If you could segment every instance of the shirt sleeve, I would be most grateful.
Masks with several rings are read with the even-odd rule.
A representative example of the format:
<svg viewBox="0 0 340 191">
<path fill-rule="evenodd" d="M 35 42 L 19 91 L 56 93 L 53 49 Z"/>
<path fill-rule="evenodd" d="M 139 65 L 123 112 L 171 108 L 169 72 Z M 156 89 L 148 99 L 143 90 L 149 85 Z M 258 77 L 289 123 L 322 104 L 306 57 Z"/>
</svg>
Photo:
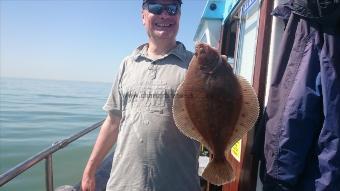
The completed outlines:
<svg viewBox="0 0 340 191">
<path fill-rule="evenodd" d="M 121 83 L 124 71 L 125 59 L 121 64 L 118 72 L 115 78 L 112 86 L 111 91 L 104 106 L 103 105 L 103 110 L 104 110 L 118 116 L 121 116 L 122 112 L 122 100 L 121 87 Z"/>
</svg>

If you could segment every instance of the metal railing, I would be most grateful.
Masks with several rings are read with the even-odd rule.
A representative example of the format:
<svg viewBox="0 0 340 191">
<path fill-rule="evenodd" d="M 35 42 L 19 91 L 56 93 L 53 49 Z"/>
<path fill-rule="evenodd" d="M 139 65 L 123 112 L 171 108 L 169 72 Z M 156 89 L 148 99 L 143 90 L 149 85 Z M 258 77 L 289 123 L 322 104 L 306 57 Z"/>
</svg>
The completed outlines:
<svg viewBox="0 0 340 191">
<path fill-rule="evenodd" d="M 54 188 L 53 183 L 53 173 L 52 154 L 57 151 L 65 147 L 76 140 L 85 135 L 101 126 L 104 120 L 103 120 L 79 132 L 68 138 L 58 141 L 51 146 L 43 150 L 35 155 L 24 161 L 15 166 L 4 173 L 0 175 L 0 187 L 4 185 L 10 181 L 14 178 L 27 170 L 42 160 L 45 159 L 45 174 L 46 190 L 49 191 L 53 191 Z"/>
</svg>

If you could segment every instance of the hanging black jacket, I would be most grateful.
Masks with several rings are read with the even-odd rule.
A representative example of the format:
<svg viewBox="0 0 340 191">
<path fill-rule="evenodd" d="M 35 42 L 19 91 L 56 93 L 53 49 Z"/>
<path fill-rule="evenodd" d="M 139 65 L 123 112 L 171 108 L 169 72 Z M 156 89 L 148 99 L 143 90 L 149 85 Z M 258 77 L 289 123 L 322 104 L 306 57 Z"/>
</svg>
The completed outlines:
<svg viewBox="0 0 340 191">
<path fill-rule="evenodd" d="M 309 18 L 322 18 L 329 15 L 330 14 L 336 9 L 336 7 L 340 2 L 340 0 L 291 0 L 290 3 L 290 7 L 293 11 L 295 13 L 301 16 Z"/>
</svg>

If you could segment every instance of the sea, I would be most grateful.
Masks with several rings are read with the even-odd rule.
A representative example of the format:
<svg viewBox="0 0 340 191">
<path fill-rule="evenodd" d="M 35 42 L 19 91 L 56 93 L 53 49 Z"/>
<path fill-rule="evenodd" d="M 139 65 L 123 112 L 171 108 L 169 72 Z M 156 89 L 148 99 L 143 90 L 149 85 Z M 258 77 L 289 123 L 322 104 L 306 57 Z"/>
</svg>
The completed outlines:
<svg viewBox="0 0 340 191">
<path fill-rule="evenodd" d="M 1 78 L 0 79 L 0 175 L 20 163 L 56 142 L 65 139 L 90 126 L 104 119 L 106 115 L 102 108 L 110 92 L 111 87 L 111 83 L 50 80 L 9 78 Z M 53 154 L 53 166 L 54 188 L 64 185 L 74 185 L 80 182 L 82 176 L 82 172 L 86 164 L 99 130 L 99 128 L 74 142 Z M 45 163 L 42 161 L 0 188 L 0 191 L 17 191 L 21 190 L 30 191 L 41 191 L 46 190 L 45 183 Z"/>
</svg>

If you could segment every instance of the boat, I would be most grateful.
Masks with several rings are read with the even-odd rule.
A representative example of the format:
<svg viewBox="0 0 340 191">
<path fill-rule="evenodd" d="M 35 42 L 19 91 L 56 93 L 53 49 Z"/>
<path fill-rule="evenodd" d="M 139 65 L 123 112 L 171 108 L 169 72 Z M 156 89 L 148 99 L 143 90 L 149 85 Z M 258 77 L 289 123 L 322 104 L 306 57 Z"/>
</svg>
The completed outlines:
<svg viewBox="0 0 340 191">
<path fill-rule="evenodd" d="M 207 0 L 207 2 L 194 38 L 194 41 L 207 43 L 216 48 L 223 54 L 227 56 L 228 63 L 232 65 L 235 73 L 241 75 L 251 82 L 259 98 L 261 112 L 266 103 L 272 66 L 279 43 L 284 30 L 284 23 L 277 19 L 273 18 L 270 14 L 274 7 L 285 0 L 271 1 L 273 0 Z M 227 158 L 231 163 L 235 171 L 236 176 L 235 180 L 222 186 L 215 186 L 203 180 L 201 181 L 202 187 L 202 191 L 245 191 L 262 190 L 258 175 L 258 161 L 251 153 L 254 137 L 254 130 L 252 130 L 238 142 L 234 146 L 230 151 Z M 52 157 L 54 153 L 81 137 L 101 126 L 101 121 L 92 126 L 83 130 L 68 138 L 60 141 L 56 143 L 16 166 L 4 173 L 0 175 L 0 186 L 4 185 L 20 174 L 41 161 L 45 161 L 46 191 L 54 191 L 53 176 Z M 102 163 L 96 174 L 97 186 L 96 190 L 104 190 L 110 173 L 112 157 L 112 152 Z M 59 191 L 80 190 L 80 182 L 73 185 L 64 185 L 55 189 Z M 206 158 L 201 158 L 200 167 L 204 169 L 206 162 Z"/>
</svg>

